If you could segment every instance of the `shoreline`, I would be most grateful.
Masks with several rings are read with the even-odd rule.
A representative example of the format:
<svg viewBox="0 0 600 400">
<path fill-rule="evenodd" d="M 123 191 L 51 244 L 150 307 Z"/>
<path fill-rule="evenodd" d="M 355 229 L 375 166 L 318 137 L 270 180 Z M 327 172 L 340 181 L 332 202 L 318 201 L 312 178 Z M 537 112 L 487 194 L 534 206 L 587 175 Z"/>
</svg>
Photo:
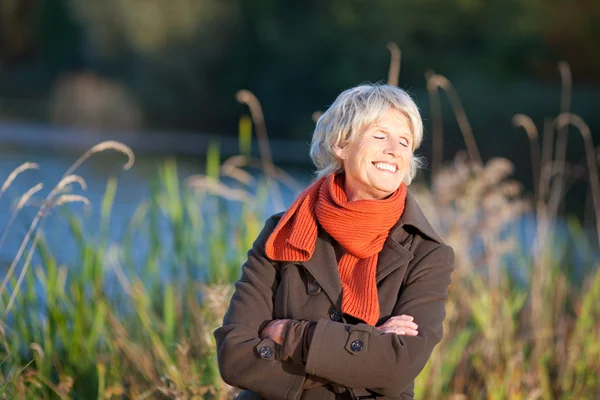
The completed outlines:
<svg viewBox="0 0 600 400">
<path fill-rule="evenodd" d="M 205 156 L 211 142 L 218 142 L 221 156 L 228 157 L 239 154 L 238 136 L 200 133 L 158 131 L 103 131 L 80 128 L 29 123 L 1 121 L 0 126 L 0 147 L 8 146 L 20 149 L 50 151 L 58 154 L 73 153 L 83 153 L 95 145 L 103 141 L 112 140 L 122 142 L 131 148 L 135 154 L 190 156 Z M 310 166 L 309 149 L 309 142 L 276 139 L 268 141 L 274 164 L 292 164 L 300 166 Z M 252 155 L 258 157 L 259 153 L 257 140 L 252 139 Z"/>
</svg>

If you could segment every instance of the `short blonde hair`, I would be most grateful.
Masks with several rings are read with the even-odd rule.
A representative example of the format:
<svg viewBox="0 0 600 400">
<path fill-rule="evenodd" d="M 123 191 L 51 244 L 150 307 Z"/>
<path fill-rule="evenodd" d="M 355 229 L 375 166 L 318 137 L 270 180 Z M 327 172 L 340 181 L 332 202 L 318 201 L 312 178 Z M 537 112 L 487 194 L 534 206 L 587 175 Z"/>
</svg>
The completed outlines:
<svg viewBox="0 0 600 400">
<path fill-rule="evenodd" d="M 343 171 L 343 162 L 335 155 L 334 148 L 338 146 L 343 146 L 357 139 L 370 125 L 379 121 L 390 108 L 397 110 L 406 116 L 410 124 L 413 140 L 413 153 L 419 146 L 423 138 L 423 123 L 417 106 L 408 93 L 398 87 L 385 84 L 362 84 L 342 92 L 328 109 L 318 120 L 312 137 L 310 156 L 317 169 L 317 178 Z M 413 154 L 410 170 L 403 181 L 409 185 L 419 169 L 424 162 Z"/>
</svg>

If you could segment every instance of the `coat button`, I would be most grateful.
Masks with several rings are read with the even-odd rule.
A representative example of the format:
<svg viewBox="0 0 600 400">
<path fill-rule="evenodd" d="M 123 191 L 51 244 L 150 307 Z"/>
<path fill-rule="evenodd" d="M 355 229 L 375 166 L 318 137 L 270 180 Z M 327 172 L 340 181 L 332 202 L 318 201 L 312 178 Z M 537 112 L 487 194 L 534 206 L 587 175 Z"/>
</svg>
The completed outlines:
<svg viewBox="0 0 600 400">
<path fill-rule="evenodd" d="M 260 357 L 264 359 L 268 359 L 272 357 L 273 353 L 273 351 L 270 347 L 264 346 L 260 348 L 259 353 Z"/>
<path fill-rule="evenodd" d="M 338 310 L 333 310 L 332 312 L 331 310 L 330 316 L 329 314 L 331 320 L 337 322 L 341 321 L 342 319 L 342 315 L 340 311 Z"/>
<path fill-rule="evenodd" d="M 355 352 L 359 352 L 363 350 L 364 346 L 363 342 L 360 340 L 354 340 L 351 344 L 350 346 L 351 350 Z"/>
</svg>

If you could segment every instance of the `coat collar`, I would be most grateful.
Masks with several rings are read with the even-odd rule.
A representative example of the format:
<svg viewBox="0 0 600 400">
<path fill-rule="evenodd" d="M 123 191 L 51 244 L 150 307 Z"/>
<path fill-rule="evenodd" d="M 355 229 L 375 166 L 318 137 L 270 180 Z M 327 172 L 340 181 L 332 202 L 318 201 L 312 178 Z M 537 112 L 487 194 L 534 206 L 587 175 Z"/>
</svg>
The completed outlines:
<svg viewBox="0 0 600 400">
<path fill-rule="evenodd" d="M 408 189 L 405 204 L 405 208 L 402 215 L 397 223 L 390 232 L 390 237 L 397 239 L 401 239 L 403 228 L 405 226 L 410 226 L 417 229 L 421 234 L 434 241 L 439 244 L 443 244 L 443 241 L 436 232 L 427 219 L 418 205 L 414 196 L 410 190 Z"/>
<path fill-rule="evenodd" d="M 411 236 L 405 227 L 412 227 L 419 231 L 421 234 L 434 241 L 441 244 L 442 240 L 430 224 L 423 213 L 410 190 L 409 190 L 406 197 L 405 206 L 403 213 L 399 220 L 392 229 L 379 256 L 376 279 L 377 283 L 401 266 L 413 259 L 413 254 L 404 245 Z"/>
<path fill-rule="evenodd" d="M 407 225 L 417 229 L 421 234 L 438 243 L 443 242 L 429 223 L 417 203 L 411 192 L 407 190 L 405 209 L 400 219 L 390 232 L 382 250 L 379 254 L 376 276 L 377 283 L 397 269 L 412 260 L 413 255 L 403 244 L 410 236 L 406 229 Z M 313 256 L 308 260 L 301 263 L 316 280 L 335 306 L 341 309 L 342 288 L 339 273 L 337 269 L 337 261 L 334 246 L 334 239 L 320 227 Z"/>
</svg>

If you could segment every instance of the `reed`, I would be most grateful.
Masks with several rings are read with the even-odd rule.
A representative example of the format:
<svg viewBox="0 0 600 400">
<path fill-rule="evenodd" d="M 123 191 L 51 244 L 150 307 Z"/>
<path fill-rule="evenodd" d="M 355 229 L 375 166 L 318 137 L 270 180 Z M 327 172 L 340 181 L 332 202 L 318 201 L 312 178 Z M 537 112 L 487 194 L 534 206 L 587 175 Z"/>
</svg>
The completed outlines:
<svg viewBox="0 0 600 400">
<path fill-rule="evenodd" d="M 577 116 L 563 111 L 553 124 L 545 121 L 541 155 L 538 151 L 537 129 L 529 117 L 520 113 L 513 118 L 514 124 L 525 129 L 530 139 L 535 190 L 533 207 L 526 195 L 506 179 L 512 173 L 508 159 L 499 164 L 490 162 L 473 169 L 473 145 L 469 151 L 469 161 L 460 156 L 434 174 L 432 192 L 424 189 L 422 203 L 429 205 L 428 213 L 457 253 L 457 269 L 453 277 L 445 329 L 447 334 L 418 380 L 418 392 L 421 398 L 486 398 L 490 399 L 597 398 L 600 394 L 600 385 L 597 378 L 600 368 L 596 348 L 589 348 L 600 327 L 598 308 L 590 299 L 597 297 L 599 269 L 597 241 L 600 233 L 585 233 L 581 225 L 570 220 L 567 233 L 561 227 L 557 210 L 568 189 L 567 181 L 587 170 L 589 177 L 591 199 L 598 198 L 598 169 L 589 127 Z M 569 124 L 578 128 L 584 140 L 587 165 L 577 168 L 577 164 L 570 167 L 564 158 L 567 128 Z M 458 119 L 467 118 L 448 81 L 430 73 L 428 80 L 438 137 L 442 137 L 437 86 L 450 89 L 451 100 Z M 529 246 L 520 239 L 516 226 L 524 214 L 535 221 L 534 240 Z M 560 64 L 564 83 L 560 109 L 568 109 L 570 104 L 570 73 L 566 64 Z M 579 268 L 589 272 L 583 284 L 574 278 L 573 269 L 578 258 Z M 554 142 L 554 124 L 559 132 L 557 146 Z M 556 159 L 552 158 L 552 147 L 556 147 Z M 470 135 L 464 137 L 469 150 Z M 594 205 L 596 221 L 600 210 Z"/>
<path fill-rule="evenodd" d="M 401 65 L 401 51 L 397 44 L 393 42 L 389 42 L 387 45 L 387 49 L 389 50 L 390 54 L 390 66 L 389 66 L 387 83 L 388 85 L 397 86 L 399 82 L 400 71 Z"/>
<path fill-rule="evenodd" d="M 472 161 L 474 167 L 479 167 L 483 163 L 469 122 L 464 108 L 456 91 L 450 81 L 442 75 L 429 72 L 426 76 L 427 84 L 430 94 L 436 93 L 435 94 L 437 98 L 437 89 L 442 89 L 448 97 L 461 132 L 471 161 Z M 434 103 L 440 101 L 434 99 Z M 439 112 L 439 118 L 441 118 L 441 112 Z M 437 136 L 436 139 L 440 140 Z"/>
</svg>

